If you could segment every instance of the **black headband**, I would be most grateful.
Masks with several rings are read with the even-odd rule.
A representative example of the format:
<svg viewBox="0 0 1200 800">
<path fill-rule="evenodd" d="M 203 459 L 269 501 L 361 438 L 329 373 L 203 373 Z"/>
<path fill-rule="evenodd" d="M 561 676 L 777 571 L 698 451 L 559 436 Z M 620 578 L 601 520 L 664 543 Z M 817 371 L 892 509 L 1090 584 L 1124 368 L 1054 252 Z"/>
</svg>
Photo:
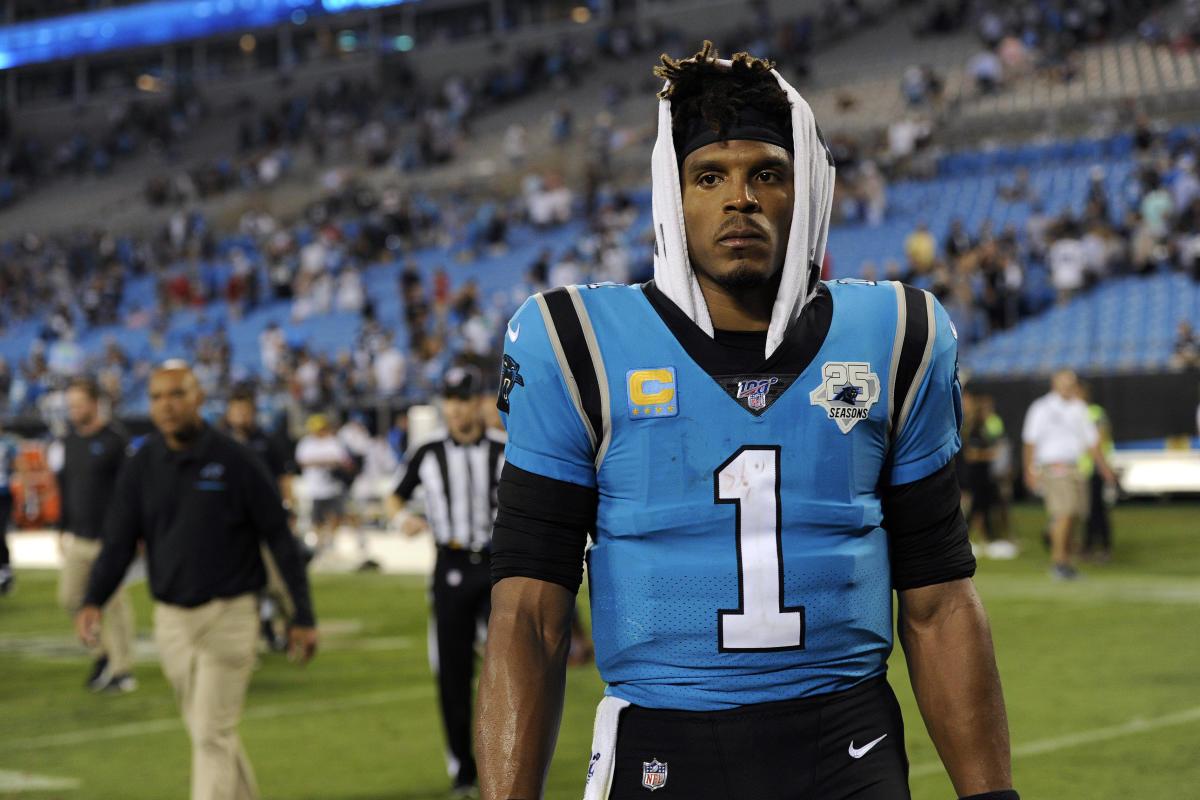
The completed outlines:
<svg viewBox="0 0 1200 800">
<path fill-rule="evenodd" d="M 752 140 L 777 145 L 794 154 L 793 137 L 790 114 L 782 125 L 778 116 L 768 114 L 754 107 L 745 106 L 738 110 L 738 119 L 727 126 L 721 134 L 715 133 L 709 123 L 700 116 L 695 116 L 686 121 L 680 120 L 674 123 L 673 136 L 677 158 L 680 163 L 692 152 L 707 145 L 726 140 Z"/>
</svg>

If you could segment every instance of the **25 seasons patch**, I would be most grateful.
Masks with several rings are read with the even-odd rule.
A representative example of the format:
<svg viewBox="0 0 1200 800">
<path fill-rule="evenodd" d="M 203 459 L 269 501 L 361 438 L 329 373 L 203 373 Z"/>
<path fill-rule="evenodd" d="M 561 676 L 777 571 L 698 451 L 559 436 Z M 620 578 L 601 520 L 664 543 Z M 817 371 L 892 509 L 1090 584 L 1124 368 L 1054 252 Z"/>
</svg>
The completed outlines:
<svg viewBox="0 0 1200 800">
<path fill-rule="evenodd" d="M 848 433 L 860 421 L 868 418 L 872 406 L 878 400 L 880 392 L 880 382 L 877 374 L 871 371 L 870 363 L 860 362 L 826 362 L 822 368 L 822 383 L 810 393 L 810 403 L 825 409 L 829 419 L 834 420 L 843 434 Z"/>
</svg>

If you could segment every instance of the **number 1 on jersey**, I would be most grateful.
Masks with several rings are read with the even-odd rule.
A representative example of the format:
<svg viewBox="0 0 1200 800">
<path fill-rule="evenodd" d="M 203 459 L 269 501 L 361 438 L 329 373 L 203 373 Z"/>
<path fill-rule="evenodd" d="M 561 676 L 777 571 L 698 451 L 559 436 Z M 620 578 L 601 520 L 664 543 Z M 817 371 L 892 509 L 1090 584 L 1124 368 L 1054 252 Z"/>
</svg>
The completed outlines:
<svg viewBox="0 0 1200 800">
<path fill-rule="evenodd" d="M 723 652 L 803 649 L 805 628 L 804 606 L 788 607 L 784 605 L 780 488 L 780 447 L 748 446 L 741 448 L 714 472 L 714 502 L 735 504 L 737 558 L 740 608 L 718 611 L 719 650 Z"/>
</svg>

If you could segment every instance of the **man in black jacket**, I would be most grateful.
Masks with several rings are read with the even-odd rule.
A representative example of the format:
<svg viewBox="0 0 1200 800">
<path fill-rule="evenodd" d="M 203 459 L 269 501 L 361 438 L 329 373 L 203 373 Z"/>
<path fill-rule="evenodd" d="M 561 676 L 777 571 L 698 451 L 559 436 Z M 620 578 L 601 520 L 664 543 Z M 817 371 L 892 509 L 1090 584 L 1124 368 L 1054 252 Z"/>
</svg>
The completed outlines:
<svg viewBox="0 0 1200 800">
<path fill-rule="evenodd" d="M 99 387 L 93 379 L 80 377 L 71 381 L 66 391 L 67 413 L 73 430 L 63 441 L 63 466 L 58 475 L 62 505 L 61 523 L 63 561 L 58 590 L 59 605 L 73 618 L 81 606 L 89 575 L 101 548 L 101 534 L 106 513 L 114 494 L 117 477 L 127 457 L 128 439 L 124 431 L 101 413 Z M 123 586 L 119 586 L 103 609 L 104 619 L 99 642 L 91 649 L 94 661 L 86 686 L 96 691 L 110 693 L 130 692 L 136 688 L 131 659 L 134 631 L 133 607 Z"/>
<path fill-rule="evenodd" d="M 258 797 L 254 775 L 235 730 L 254 665 L 258 627 L 255 596 L 267 580 L 259 545 L 266 542 L 287 584 L 296 609 L 289 636 L 290 656 L 303 664 L 316 652 L 317 634 L 307 579 L 277 488 L 258 459 L 243 446 L 205 424 L 199 413 L 203 396 L 193 372 L 184 361 L 169 361 L 154 372 L 149 385 L 151 418 L 157 430 L 123 468 L 104 528 L 103 546 L 90 578 L 83 606 L 76 617 L 77 632 L 89 644 L 97 639 L 100 608 L 116 589 L 141 540 L 146 544 L 150 590 L 155 600 L 155 638 L 166 676 L 174 688 L 193 746 L 191 800 Z"/>
</svg>

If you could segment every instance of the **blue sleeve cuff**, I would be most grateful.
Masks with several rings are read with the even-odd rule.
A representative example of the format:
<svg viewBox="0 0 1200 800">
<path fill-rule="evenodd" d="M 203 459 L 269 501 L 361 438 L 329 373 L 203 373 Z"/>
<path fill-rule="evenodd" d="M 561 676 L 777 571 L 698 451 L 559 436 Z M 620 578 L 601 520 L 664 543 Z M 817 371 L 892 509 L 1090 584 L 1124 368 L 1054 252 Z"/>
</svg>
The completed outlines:
<svg viewBox="0 0 1200 800">
<path fill-rule="evenodd" d="M 505 460 L 523 470 L 545 477 L 563 481 L 590 488 L 596 487 L 596 479 L 594 467 L 590 464 L 584 465 L 560 459 L 523 449 L 510 438 L 506 444 Z"/>
<path fill-rule="evenodd" d="M 956 432 L 950 436 L 936 449 L 930 453 L 912 462 L 893 465 L 889 485 L 900 485 L 910 483 L 929 476 L 947 464 L 954 456 L 959 448 L 959 440 Z"/>
</svg>

